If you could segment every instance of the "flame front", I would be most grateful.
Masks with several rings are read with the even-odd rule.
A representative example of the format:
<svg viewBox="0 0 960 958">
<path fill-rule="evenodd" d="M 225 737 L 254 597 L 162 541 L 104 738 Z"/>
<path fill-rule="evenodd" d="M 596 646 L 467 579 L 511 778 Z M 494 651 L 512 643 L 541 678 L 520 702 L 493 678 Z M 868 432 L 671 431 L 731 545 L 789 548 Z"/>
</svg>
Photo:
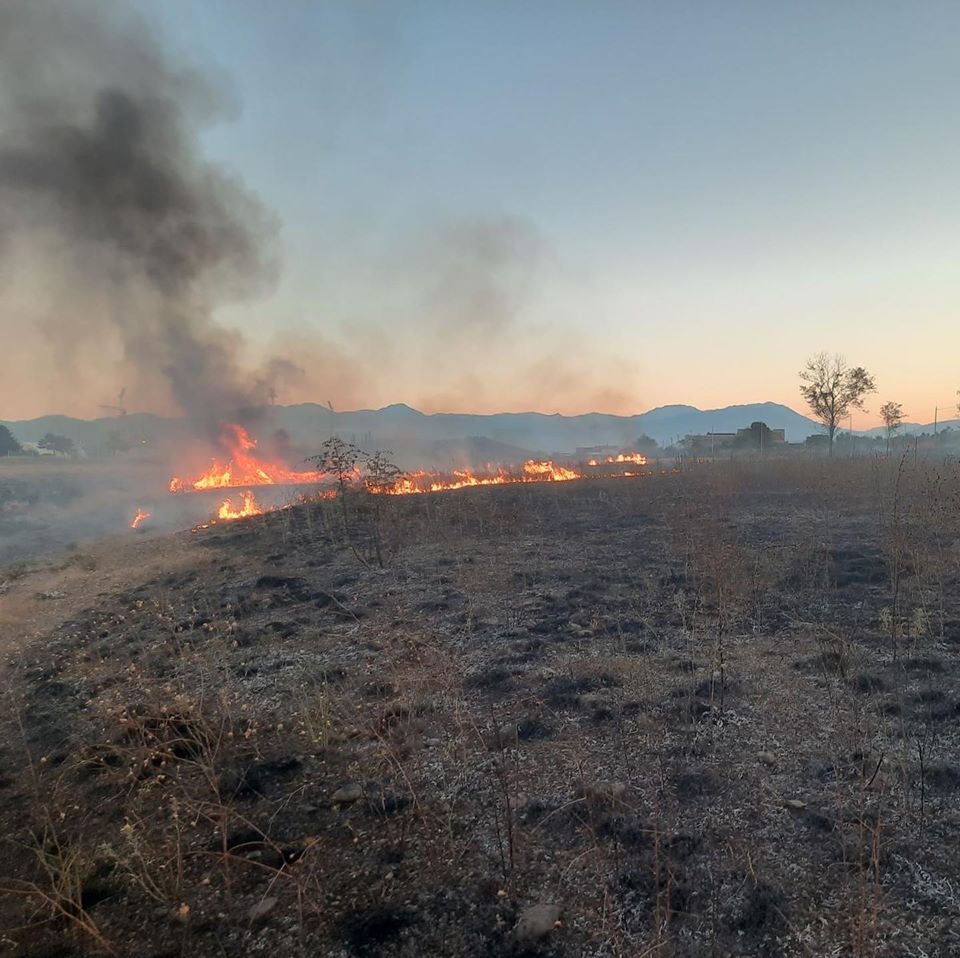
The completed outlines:
<svg viewBox="0 0 960 958">
<path fill-rule="evenodd" d="M 544 461 L 528 460 L 523 467 L 524 475 L 538 480 L 553 481 L 566 481 L 581 478 L 582 474 L 574 470 L 560 466 L 550 461 Z"/>
<path fill-rule="evenodd" d="M 130 524 L 130 529 L 137 529 L 143 522 L 151 517 L 151 513 L 138 508 L 136 514 Z"/>
<path fill-rule="evenodd" d="M 262 514 L 264 510 L 257 502 L 254 495 L 251 491 L 246 491 L 241 494 L 241 501 L 239 506 L 234 506 L 230 499 L 226 499 L 220 504 L 217 515 L 218 520 L 234 520 Z"/>
<path fill-rule="evenodd" d="M 500 468 L 486 473 L 476 474 L 467 470 L 454 470 L 447 475 L 421 470 L 405 474 L 394 483 L 385 487 L 368 486 L 369 492 L 391 495 L 405 495 L 452 490 L 478 486 L 570 481 L 589 478 L 592 474 L 581 469 L 561 465 L 550 460 L 527 460 L 519 470 L 513 472 Z M 646 458 L 637 452 L 608 458 L 608 463 L 646 463 Z M 596 474 L 605 478 L 636 477 L 645 473 L 634 471 L 610 471 Z M 590 461 L 587 466 L 600 466 L 600 462 Z"/>
<path fill-rule="evenodd" d="M 595 467 L 606 464 L 619 464 L 632 463 L 638 465 L 646 465 L 648 461 L 646 456 L 637 452 L 631 452 L 629 453 L 621 453 L 616 456 L 607 456 L 604 460 L 599 460 L 595 458 L 588 460 L 587 465 L 591 467 Z M 624 475 L 633 475 L 631 472 Z"/>
<path fill-rule="evenodd" d="M 170 491 L 176 493 L 240 487 L 248 487 L 241 495 L 239 506 L 227 498 L 220 504 L 216 518 L 210 522 L 239 519 L 259 515 L 271 509 L 260 506 L 249 487 L 268 485 L 326 484 L 327 488 L 316 493 L 324 498 L 334 496 L 333 475 L 322 471 L 291 471 L 282 463 L 261 459 L 256 454 L 257 443 L 240 424 L 228 424 L 223 427 L 221 440 L 230 457 L 225 465 L 214 459 L 209 469 L 193 480 L 174 477 L 169 484 Z M 464 469 L 445 473 L 423 470 L 401 474 L 397 479 L 386 484 L 366 480 L 365 485 L 369 493 L 399 496 L 486 486 L 528 483 L 563 482 L 589 478 L 615 478 L 638 477 L 648 474 L 640 470 L 618 468 L 626 465 L 645 466 L 648 458 L 639 452 L 625 452 L 600 459 L 592 459 L 579 466 L 560 464 L 548 459 L 532 459 L 511 470 L 493 465 L 478 473 Z M 352 489 L 363 482 L 361 470 L 355 469 L 344 479 Z M 139 513 L 132 524 L 135 529 L 149 514 Z"/>
<path fill-rule="evenodd" d="M 221 440 L 231 457 L 225 465 L 215 459 L 208 470 L 192 481 L 174 477 L 169 484 L 169 491 L 173 492 L 281 484 L 302 484 L 319 482 L 327 478 L 327 474 L 319 471 L 291 471 L 281 463 L 262 460 L 255 455 L 256 442 L 239 423 L 223 425 Z"/>
</svg>

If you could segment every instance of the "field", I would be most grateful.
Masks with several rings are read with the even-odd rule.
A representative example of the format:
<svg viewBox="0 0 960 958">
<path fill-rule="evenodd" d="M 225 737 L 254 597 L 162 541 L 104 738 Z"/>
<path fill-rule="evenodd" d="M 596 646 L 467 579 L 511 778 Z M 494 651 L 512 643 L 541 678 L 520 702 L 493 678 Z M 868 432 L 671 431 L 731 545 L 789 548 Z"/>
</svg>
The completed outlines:
<svg viewBox="0 0 960 958">
<path fill-rule="evenodd" d="M 960 477 L 956 465 L 919 460 L 717 463 L 673 476 L 476 489 L 432 495 L 319 501 L 194 533 L 129 535 L 7 570 L 0 593 L 5 705 L 0 751 L 0 942 L 15 955 L 604 955 L 960 955 L 960 591 Z"/>
<path fill-rule="evenodd" d="M 0 564 L 56 553 L 72 542 L 102 536 L 105 530 L 122 531 L 139 501 L 156 499 L 163 492 L 162 468 L 157 462 L 128 458 L 120 461 L 88 460 L 54 457 L 1 457 L 0 462 Z"/>
</svg>

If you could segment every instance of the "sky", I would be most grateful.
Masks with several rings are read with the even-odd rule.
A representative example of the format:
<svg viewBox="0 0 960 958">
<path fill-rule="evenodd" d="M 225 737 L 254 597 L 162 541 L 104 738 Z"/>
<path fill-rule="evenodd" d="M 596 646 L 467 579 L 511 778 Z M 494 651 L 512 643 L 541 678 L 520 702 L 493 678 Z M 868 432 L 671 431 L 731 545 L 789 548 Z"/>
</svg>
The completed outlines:
<svg viewBox="0 0 960 958">
<path fill-rule="evenodd" d="M 172 54 L 212 72 L 230 99 L 229 111 L 203 133 L 203 147 L 275 215 L 279 270 L 275 284 L 256 298 L 217 307 L 217 322 L 241 332 L 251 358 L 272 351 L 300 359 L 307 375 L 279 390 L 278 401 L 329 401 L 344 410 L 404 401 L 425 411 L 639 412 L 672 402 L 712 407 L 771 399 L 802 410 L 797 372 L 812 352 L 838 352 L 875 374 L 879 389 L 853 427 L 876 426 L 881 402 L 900 400 L 909 420 L 931 421 L 935 406 L 952 411 L 960 381 L 960 56 L 960 3 L 882 0 L 833 2 L 545 2 L 310 2 L 306 0 L 143 0 L 141 9 Z M 95 413 L 95 392 L 114 394 L 100 379 L 54 401 L 23 381 L 4 418 L 56 411 Z"/>
</svg>

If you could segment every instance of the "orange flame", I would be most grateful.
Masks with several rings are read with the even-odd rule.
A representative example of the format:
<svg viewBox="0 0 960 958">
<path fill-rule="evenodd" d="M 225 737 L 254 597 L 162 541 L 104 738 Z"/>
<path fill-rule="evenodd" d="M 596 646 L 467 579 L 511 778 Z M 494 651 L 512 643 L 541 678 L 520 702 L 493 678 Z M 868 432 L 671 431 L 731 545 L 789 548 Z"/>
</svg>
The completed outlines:
<svg viewBox="0 0 960 958">
<path fill-rule="evenodd" d="M 566 481 L 581 478 L 581 474 L 574 470 L 557 465 L 550 461 L 528 460 L 523 466 L 524 475 L 539 481 Z"/>
<path fill-rule="evenodd" d="M 621 453 L 616 456 L 608 456 L 603 460 L 599 460 L 595 458 L 588 460 L 587 465 L 591 467 L 596 467 L 602 464 L 618 464 L 631 463 L 639 465 L 646 465 L 648 461 L 646 456 L 637 452 L 631 452 L 629 453 Z"/>
<path fill-rule="evenodd" d="M 315 484 L 325 482 L 328 488 L 316 494 L 324 498 L 336 496 L 336 490 L 329 487 L 335 476 L 322 471 L 291 471 L 281 463 L 262 460 L 255 453 L 257 443 L 238 423 L 223 426 L 222 442 L 230 457 L 225 466 L 215 459 L 208 470 L 192 481 L 176 477 L 169 482 L 170 492 L 181 492 L 281 484 Z M 595 473 L 545 460 L 530 459 L 513 471 L 488 464 L 486 472 L 476 473 L 469 470 L 454 470 L 446 474 L 421 470 L 403 474 L 393 482 L 386 485 L 365 482 L 370 493 L 399 496 L 494 485 L 572 481 L 593 476 L 608 478 L 643 476 L 645 472 L 625 469 Z M 237 506 L 228 499 L 220 504 L 216 517 L 199 529 L 221 520 L 233 520 L 261 514 L 267 510 L 257 502 L 252 492 L 247 489 L 241 496 L 241 503 Z M 587 462 L 588 467 L 629 464 L 643 466 L 647 464 L 647 457 L 637 452 L 626 452 L 602 460 L 592 459 Z M 345 479 L 352 486 L 362 482 L 361 469 L 354 469 Z M 132 524 L 134 528 L 148 516 L 139 514 Z"/>
<path fill-rule="evenodd" d="M 141 524 L 143 522 L 151 517 L 151 513 L 138 508 L 136 514 L 130 524 L 130 529 L 137 529 Z"/>
<path fill-rule="evenodd" d="M 217 518 L 221 520 L 234 520 L 262 514 L 264 511 L 257 502 L 254 495 L 251 491 L 246 491 L 241 494 L 241 504 L 235 507 L 230 499 L 223 500 L 218 510 Z"/>
<path fill-rule="evenodd" d="M 466 470 L 455 470 L 447 476 L 422 470 L 406 474 L 388 487 L 368 487 L 371 492 L 390 495 L 404 495 L 453 490 L 478 486 L 569 481 L 586 478 L 582 471 L 555 463 L 551 460 L 527 460 L 518 472 L 512 472 L 502 469 L 486 474 L 478 475 Z M 630 473 L 630 475 L 641 475 L 641 473 Z M 628 473 L 616 473 L 623 476 Z"/>
<path fill-rule="evenodd" d="M 230 459 L 225 465 L 214 459 L 209 469 L 193 481 L 175 477 L 169 482 L 169 491 L 174 492 L 259 485 L 315 483 L 328 478 L 326 473 L 319 471 L 291 471 L 280 463 L 260 460 L 254 453 L 257 444 L 242 426 L 235 424 L 223 425 L 221 441 L 230 454 Z"/>
</svg>

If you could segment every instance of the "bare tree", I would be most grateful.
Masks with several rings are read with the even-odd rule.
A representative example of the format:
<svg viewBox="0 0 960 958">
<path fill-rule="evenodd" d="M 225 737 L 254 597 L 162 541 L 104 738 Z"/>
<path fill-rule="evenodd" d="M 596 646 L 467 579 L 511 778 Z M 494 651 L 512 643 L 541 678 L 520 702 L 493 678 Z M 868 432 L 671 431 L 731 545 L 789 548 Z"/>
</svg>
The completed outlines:
<svg viewBox="0 0 960 958">
<path fill-rule="evenodd" d="M 876 390 L 874 379 L 863 367 L 849 367 L 841 354 L 830 357 L 825 353 L 819 353 L 808 360 L 804 368 L 799 374 L 802 381 L 800 391 L 814 415 L 827 429 L 829 440 L 829 451 L 832 456 L 835 433 L 842 419 L 847 416 L 852 408 L 863 409 L 865 396 Z"/>
<path fill-rule="evenodd" d="M 378 450 L 367 459 L 365 465 L 366 475 L 364 479 L 364 483 L 368 491 L 374 494 L 386 494 L 396 486 L 403 476 L 402 470 L 389 459 L 391 452 Z"/>
<path fill-rule="evenodd" d="M 336 478 L 338 490 L 342 496 L 350 484 L 359 478 L 358 463 L 365 456 L 360 449 L 334 435 L 324 442 L 320 453 L 307 457 L 306 461 L 313 463 L 319 470 L 329 473 Z"/>
<path fill-rule="evenodd" d="M 391 454 L 387 451 L 378 450 L 368 458 L 365 464 L 366 475 L 364 481 L 367 491 L 372 494 L 374 520 L 373 527 L 373 541 L 378 564 L 382 569 L 384 565 L 382 535 L 382 499 L 402 481 L 403 474 L 399 467 L 389 458 Z"/>
<path fill-rule="evenodd" d="M 889 456 L 890 444 L 894 434 L 902 423 L 904 415 L 902 408 L 902 404 L 890 401 L 887 401 L 880 409 L 880 414 L 884 424 L 886 433 L 886 451 Z"/>
</svg>

